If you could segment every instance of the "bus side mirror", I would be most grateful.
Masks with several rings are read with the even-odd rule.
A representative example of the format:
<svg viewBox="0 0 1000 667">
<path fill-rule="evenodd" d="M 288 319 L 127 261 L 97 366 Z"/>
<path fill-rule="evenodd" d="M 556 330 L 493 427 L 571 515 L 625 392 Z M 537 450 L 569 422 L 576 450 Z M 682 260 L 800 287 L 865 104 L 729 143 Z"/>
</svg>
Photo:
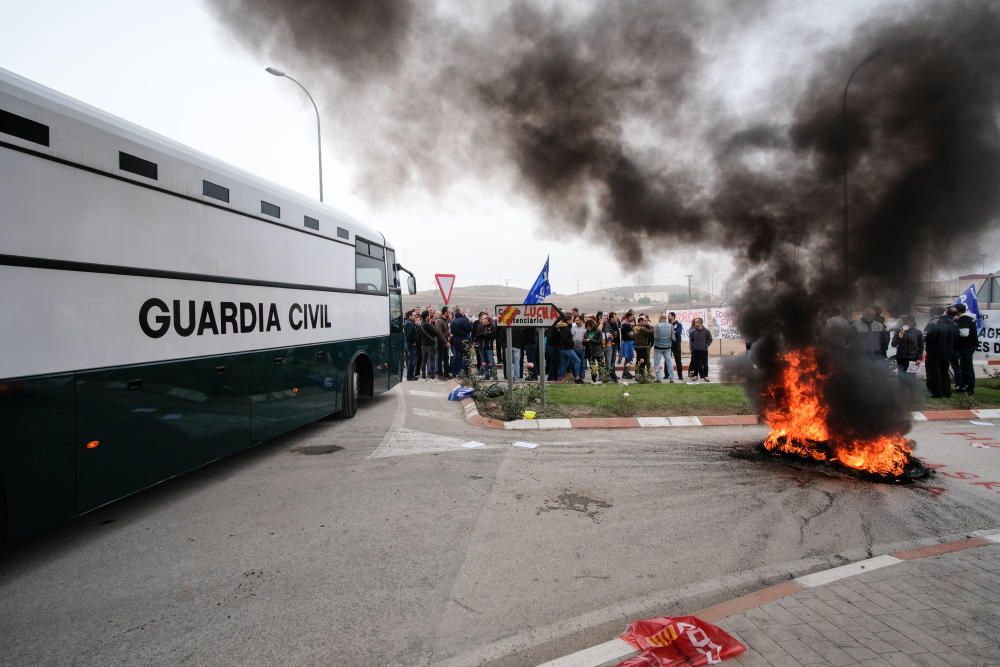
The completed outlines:
<svg viewBox="0 0 1000 667">
<path fill-rule="evenodd" d="M 407 278 L 407 284 L 408 294 L 412 295 L 416 294 L 417 290 L 416 281 L 414 275 L 409 275 Z"/>
</svg>

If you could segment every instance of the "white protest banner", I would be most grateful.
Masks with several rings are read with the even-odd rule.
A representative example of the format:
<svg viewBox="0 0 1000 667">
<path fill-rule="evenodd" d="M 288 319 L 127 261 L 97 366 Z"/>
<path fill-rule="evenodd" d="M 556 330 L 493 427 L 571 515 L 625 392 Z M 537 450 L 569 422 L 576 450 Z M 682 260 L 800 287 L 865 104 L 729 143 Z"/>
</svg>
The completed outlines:
<svg viewBox="0 0 1000 667">
<path fill-rule="evenodd" d="M 738 340 L 743 338 L 736 326 L 736 314 L 734 310 L 729 308 L 711 308 L 713 322 L 717 338 L 721 339 Z"/>
<path fill-rule="evenodd" d="M 982 352 L 985 359 L 991 359 L 1000 358 L 1000 310 L 985 310 L 981 311 L 982 321 L 978 334 L 979 338 L 979 346 L 977 351 Z"/>
<path fill-rule="evenodd" d="M 700 318 L 704 321 L 707 317 L 707 309 L 690 309 L 688 310 L 677 310 L 671 312 L 675 312 L 677 319 L 683 325 L 683 340 L 687 341 L 688 331 L 694 318 Z"/>
</svg>

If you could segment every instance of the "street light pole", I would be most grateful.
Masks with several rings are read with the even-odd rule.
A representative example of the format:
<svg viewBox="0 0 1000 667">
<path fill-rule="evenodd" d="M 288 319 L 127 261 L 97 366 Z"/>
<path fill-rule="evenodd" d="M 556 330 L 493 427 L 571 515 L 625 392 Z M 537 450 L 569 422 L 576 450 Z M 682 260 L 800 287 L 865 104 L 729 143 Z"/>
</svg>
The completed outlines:
<svg viewBox="0 0 1000 667">
<path fill-rule="evenodd" d="M 884 52 L 884 48 L 877 48 L 856 66 L 850 75 L 845 86 L 842 99 L 842 119 L 844 148 L 843 161 L 843 252 L 844 285 L 850 290 L 849 255 L 849 241 L 848 182 L 849 149 L 847 115 L 847 97 L 850 84 L 857 72 L 866 64 L 880 57 Z"/>
<path fill-rule="evenodd" d="M 688 280 L 688 307 L 690 308 L 692 305 L 692 300 L 691 281 L 694 274 L 685 274 Z"/>
<path fill-rule="evenodd" d="M 319 199 L 322 204 L 324 199 L 323 194 L 322 155 L 321 133 L 320 118 L 317 105 L 308 91 L 302 84 L 292 77 L 282 71 L 272 67 L 267 67 L 265 71 L 275 76 L 286 78 L 298 85 L 305 93 L 314 108 L 317 124 L 317 142 L 318 154 L 319 176 Z"/>
</svg>

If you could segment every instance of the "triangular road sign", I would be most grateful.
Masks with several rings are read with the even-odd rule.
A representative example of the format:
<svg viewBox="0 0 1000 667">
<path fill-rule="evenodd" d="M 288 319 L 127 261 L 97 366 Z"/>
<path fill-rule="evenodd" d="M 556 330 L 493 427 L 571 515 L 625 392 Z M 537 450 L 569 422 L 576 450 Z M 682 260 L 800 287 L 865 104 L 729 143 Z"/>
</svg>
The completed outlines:
<svg viewBox="0 0 1000 667">
<path fill-rule="evenodd" d="M 450 300 L 456 277 L 455 274 L 435 274 L 435 278 L 445 305 L 448 305 Z"/>
</svg>

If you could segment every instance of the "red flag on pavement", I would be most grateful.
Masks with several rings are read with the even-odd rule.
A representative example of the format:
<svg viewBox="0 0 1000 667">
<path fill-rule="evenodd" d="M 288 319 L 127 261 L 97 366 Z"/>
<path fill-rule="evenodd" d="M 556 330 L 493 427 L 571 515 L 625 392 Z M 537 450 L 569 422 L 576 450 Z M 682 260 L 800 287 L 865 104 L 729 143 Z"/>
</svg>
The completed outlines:
<svg viewBox="0 0 1000 667">
<path fill-rule="evenodd" d="M 740 654 L 746 650 L 745 646 L 720 628 L 694 616 L 678 617 L 661 617 L 633 622 L 620 638 L 643 652 L 619 664 L 618 667 L 690 667 L 718 664 L 723 660 Z"/>
</svg>

